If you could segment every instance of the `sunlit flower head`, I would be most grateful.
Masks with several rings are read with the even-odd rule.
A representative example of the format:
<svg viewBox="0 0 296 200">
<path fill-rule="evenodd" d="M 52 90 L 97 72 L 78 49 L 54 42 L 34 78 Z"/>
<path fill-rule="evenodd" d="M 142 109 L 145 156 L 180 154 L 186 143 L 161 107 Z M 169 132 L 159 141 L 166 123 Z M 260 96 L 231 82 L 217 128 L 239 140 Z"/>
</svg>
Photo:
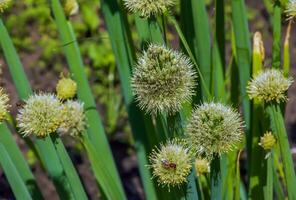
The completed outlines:
<svg viewBox="0 0 296 200">
<path fill-rule="evenodd" d="M 266 132 L 260 139 L 260 141 L 259 145 L 265 150 L 269 150 L 273 148 L 276 143 L 276 139 L 274 135 L 270 132 Z"/>
<path fill-rule="evenodd" d="M 281 71 L 274 69 L 268 69 L 256 75 L 248 84 L 247 89 L 247 91 L 250 98 L 251 99 L 256 99 L 261 100 L 267 102 L 274 102 L 279 103 L 287 100 L 287 97 L 286 92 L 291 84 L 293 83 L 293 79 L 291 78 L 287 78 L 283 75 Z"/>
<path fill-rule="evenodd" d="M 56 132 L 59 127 L 63 121 L 63 115 L 64 115 L 62 103 L 58 100 L 56 96 L 51 94 L 40 93 L 42 94 L 35 94 L 29 97 L 26 101 L 24 106 L 19 111 L 17 115 L 17 124 L 20 129 L 20 131 L 25 137 L 32 134 L 42 138 L 48 136 L 52 133 Z"/>
<path fill-rule="evenodd" d="M 4 10 L 8 8 L 8 7 L 12 1 L 13 0 L 0 0 L 0 13 L 4 12 Z"/>
<path fill-rule="evenodd" d="M 3 89 L 1 87 L 0 90 L 0 123 L 2 123 L 5 119 L 8 112 L 8 110 L 10 106 L 8 103 L 9 101 L 8 95 L 4 93 Z"/>
<path fill-rule="evenodd" d="M 142 55 L 139 59 L 134 71 L 131 82 L 133 90 L 140 107 L 147 112 L 154 114 L 163 112 L 166 113 L 173 113 L 179 111 L 183 103 L 190 100 L 194 92 L 194 88 L 196 83 L 195 78 L 196 76 L 189 59 L 183 54 L 160 45 L 151 44 L 147 50 Z"/>
<path fill-rule="evenodd" d="M 78 136 L 85 132 L 87 127 L 86 118 L 84 110 L 84 105 L 83 103 L 78 101 L 68 100 L 68 101 L 64 103 L 64 116 L 63 122 L 60 126 L 58 130 L 59 133 L 64 134 L 68 134 L 72 136 Z"/>
<path fill-rule="evenodd" d="M 158 183 L 163 186 L 167 186 L 168 188 L 182 185 L 182 184 L 186 183 L 187 179 L 186 179 L 189 174 L 191 170 L 192 164 L 192 155 L 190 152 L 189 148 L 185 145 L 183 141 L 177 140 L 173 140 L 161 145 L 160 147 L 153 150 L 149 158 L 150 162 L 150 168 L 152 169 L 153 177 L 157 179 Z"/>
<path fill-rule="evenodd" d="M 290 20 L 296 17 L 296 0 L 289 0 L 286 6 L 286 8 L 284 12 L 286 13 L 288 21 L 289 20 Z"/>
<path fill-rule="evenodd" d="M 63 4 L 65 14 L 69 17 L 69 16 L 76 15 L 79 11 L 79 5 L 77 1 L 78 0 L 64 0 L 64 6 Z"/>
<path fill-rule="evenodd" d="M 195 168 L 197 175 L 201 175 L 207 173 L 211 172 L 210 171 L 210 164 L 208 160 L 203 158 L 196 158 L 195 163 Z"/>
<path fill-rule="evenodd" d="M 124 0 L 124 3 L 127 9 L 134 13 L 137 13 L 141 15 L 139 16 L 146 17 L 157 16 L 162 14 L 169 10 L 171 7 L 175 5 L 175 0 Z"/>
<path fill-rule="evenodd" d="M 195 151 L 197 155 L 206 156 L 209 160 L 215 155 L 220 155 L 224 153 L 227 153 L 234 149 L 238 148 L 239 145 L 243 138 L 243 133 L 244 125 L 239 113 L 230 107 L 219 103 L 209 102 L 211 103 L 205 103 L 195 108 L 187 126 L 187 136 L 188 142 L 192 147 Z"/>
</svg>

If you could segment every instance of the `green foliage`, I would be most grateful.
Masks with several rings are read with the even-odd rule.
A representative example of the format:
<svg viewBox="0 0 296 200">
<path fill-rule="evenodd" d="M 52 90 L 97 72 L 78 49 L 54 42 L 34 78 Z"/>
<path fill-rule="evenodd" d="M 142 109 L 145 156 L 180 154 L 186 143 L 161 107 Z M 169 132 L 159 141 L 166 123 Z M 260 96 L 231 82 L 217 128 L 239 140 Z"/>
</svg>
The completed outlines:
<svg viewBox="0 0 296 200">
<path fill-rule="evenodd" d="M 108 140 L 114 133 L 123 132 L 129 137 L 120 140 L 133 146 L 136 155 L 141 183 L 146 199 L 194 200 L 199 199 L 274 199 L 296 199 L 296 177 L 287 132 L 284 121 L 284 106 L 288 100 L 287 91 L 293 81 L 288 77 L 292 58 L 290 54 L 290 29 L 293 24 L 289 23 L 284 45 L 281 33 L 285 9 L 294 16 L 294 6 L 287 7 L 287 0 L 266 0 L 257 4 L 264 5 L 270 20 L 261 21 L 257 8 L 251 8 L 246 0 L 183 0 L 175 5 L 173 1 L 123 0 L 103 0 L 99 1 L 77 0 L 37 0 L 15 1 L 9 7 L 6 1 L 0 3 L 0 39 L 1 49 L 20 100 L 27 100 L 39 86 L 28 82 L 37 74 L 39 79 L 48 83 L 43 89 L 46 93 L 54 90 L 57 78 L 50 80 L 43 77 L 43 73 L 50 73 L 54 78 L 62 74 L 72 78 L 71 83 L 59 85 L 58 96 L 61 100 L 60 91 L 70 91 L 63 96 L 71 101 L 57 100 L 55 106 L 43 100 L 28 107 L 28 103 L 17 109 L 20 114 L 10 116 L 5 108 L 1 114 L 10 117 L 0 125 L 0 166 L 16 199 L 43 199 L 40 189 L 31 167 L 40 162 L 61 199 L 87 199 L 86 189 L 76 170 L 76 160 L 72 159 L 64 145 L 67 137 L 74 136 L 78 142 L 79 152 L 85 150 L 102 199 L 129 199 L 125 177 L 121 177 Z M 24 131 L 25 141 L 32 155 L 23 156 L 19 145 L 15 140 Z M 65 104 L 80 100 L 78 114 L 66 113 Z M 69 2 L 79 6 L 79 12 L 69 17 L 70 10 L 62 7 Z M 195 160 L 206 160 L 203 171 L 195 166 Z M 251 49 L 251 30 L 266 29 L 254 34 L 254 45 Z M 272 47 L 272 54 L 264 49 L 264 40 L 271 42 L 268 47 Z M 270 62 L 273 69 L 265 70 L 263 65 Z M 26 113 L 30 113 L 25 123 L 20 123 Z M 18 134 L 15 138 L 12 133 L 15 129 Z"/>
</svg>

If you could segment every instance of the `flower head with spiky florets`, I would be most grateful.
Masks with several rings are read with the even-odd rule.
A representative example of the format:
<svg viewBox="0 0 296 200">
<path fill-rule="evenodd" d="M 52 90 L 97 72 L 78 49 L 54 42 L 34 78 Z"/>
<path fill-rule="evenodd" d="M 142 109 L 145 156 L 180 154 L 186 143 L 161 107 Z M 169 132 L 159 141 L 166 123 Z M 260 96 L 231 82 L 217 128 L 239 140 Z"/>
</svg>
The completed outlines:
<svg viewBox="0 0 296 200">
<path fill-rule="evenodd" d="M 296 0 L 289 0 L 289 1 L 286 6 L 285 12 L 287 16 L 287 19 L 290 20 L 296 17 Z"/>
<path fill-rule="evenodd" d="M 189 148 L 185 145 L 184 141 L 175 139 L 170 141 L 165 144 L 161 144 L 160 148 L 157 148 L 153 150 L 149 158 L 150 162 L 150 166 L 149 166 L 152 170 L 153 178 L 157 178 L 158 183 L 163 186 L 167 186 L 168 188 L 177 186 L 178 187 L 183 184 L 187 181 L 186 179 L 190 172 L 192 167 L 192 154 Z"/>
<path fill-rule="evenodd" d="M 63 122 L 60 126 L 58 130 L 58 132 L 64 134 L 68 134 L 72 136 L 77 136 L 81 135 L 85 131 L 87 127 L 86 118 L 84 110 L 84 105 L 83 103 L 78 101 L 68 100 L 68 101 L 64 103 L 64 114 L 63 118 L 64 118 Z"/>
<path fill-rule="evenodd" d="M 139 59 L 136 67 L 135 67 L 133 76 L 131 81 L 132 83 L 133 90 L 140 107 L 150 113 L 154 114 L 163 112 L 166 113 L 173 113 L 179 111 L 183 103 L 190 100 L 194 92 L 194 88 L 196 83 L 195 80 L 196 75 L 192 67 L 190 60 L 184 55 L 176 51 L 167 48 L 161 45 L 151 44 Z"/>
<path fill-rule="evenodd" d="M 187 126 L 187 136 L 188 142 L 193 148 L 197 155 L 204 156 L 211 160 L 214 155 L 220 155 L 224 153 L 227 153 L 233 149 L 238 147 L 243 138 L 243 133 L 244 125 L 239 113 L 230 107 L 229 107 L 220 103 L 209 102 L 211 103 L 205 103 L 195 108 Z"/>
<path fill-rule="evenodd" d="M 293 83 L 293 79 L 284 77 L 284 76 L 281 71 L 274 69 L 269 69 L 260 73 L 256 76 L 248 83 L 247 90 L 250 99 L 255 99 L 262 100 L 266 102 L 274 102 L 279 103 L 287 100 L 286 92 L 291 84 Z"/>
<path fill-rule="evenodd" d="M 124 3 L 127 9 L 132 12 L 141 14 L 139 15 L 146 18 L 148 17 L 160 15 L 164 13 L 168 10 L 174 5 L 175 5 L 175 0 L 124 0 Z"/>
<path fill-rule="evenodd" d="M 56 132 L 59 127 L 63 121 L 63 117 L 64 113 L 62 103 L 58 100 L 56 96 L 52 94 L 40 93 L 42 94 L 35 94 L 29 97 L 26 101 L 24 106 L 20 109 L 16 119 L 17 119 L 18 125 L 22 134 L 25 136 L 33 134 L 37 136 L 43 138 L 50 135 L 52 133 Z"/>
<path fill-rule="evenodd" d="M 196 158 L 195 163 L 195 167 L 197 175 L 203 175 L 201 174 L 209 173 L 210 171 L 210 165 L 208 160 L 203 158 Z"/>
<path fill-rule="evenodd" d="M 9 4 L 13 1 L 11 0 L 0 0 L 0 13 L 4 12 L 5 9 L 8 8 Z"/>
<path fill-rule="evenodd" d="M 62 75 L 61 74 L 61 78 L 58 82 L 56 88 L 56 90 L 58 98 L 64 100 L 72 98 L 76 95 L 77 87 L 77 83 L 70 78 L 65 77 Z"/>
<path fill-rule="evenodd" d="M 63 7 L 64 7 L 64 11 L 67 17 L 69 17 L 75 15 L 79 12 L 79 5 L 77 1 L 78 0 L 64 0 Z"/>
<path fill-rule="evenodd" d="M 259 145 L 265 150 L 269 150 L 273 148 L 276 143 L 276 139 L 274 135 L 270 132 L 266 132 L 260 139 L 260 141 Z"/>
<path fill-rule="evenodd" d="M 11 106 L 7 103 L 9 102 L 9 97 L 8 99 L 7 93 L 6 95 L 1 87 L 0 89 L 0 123 L 2 123 L 5 119 L 8 112 L 8 108 Z"/>
</svg>

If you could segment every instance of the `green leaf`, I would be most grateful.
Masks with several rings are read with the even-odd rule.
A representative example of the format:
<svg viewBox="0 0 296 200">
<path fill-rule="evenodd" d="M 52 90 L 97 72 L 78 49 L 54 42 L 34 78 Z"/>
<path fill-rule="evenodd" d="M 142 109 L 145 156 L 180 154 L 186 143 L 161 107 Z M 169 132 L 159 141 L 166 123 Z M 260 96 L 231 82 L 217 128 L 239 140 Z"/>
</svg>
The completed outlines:
<svg viewBox="0 0 296 200">
<path fill-rule="evenodd" d="M 11 160 L 13 163 L 16 169 L 17 170 L 31 195 L 33 199 L 43 199 L 42 195 L 39 189 L 34 176 L 30 169 L 28 164 L 25 159 L 15 140 L 14 139 L 12 134 L 9 129 L 5 123 L 1 123 L 3 124 L 0 124 L 0 142 L 5 148 L 7 152 L 10 156 Z"/>
<path fill-rule="evenodd" d="M 283 118 L 281 109 L 279 105 L 269 104 L 268 104 L 266 108 L 266 110 L 270 118 L 272 131 L 276 134 L 278 141 L 279 145 L 284 169 L 286 186 L 287 186 L 288 198 L 291 199 L 296 199 L 296 192 L 295 187 L 296 183 L 296 179 L 292 157 L 287 133 L 285 126 L 284 118 Z"/>
<path fill-rule="evenodd" d="M 87 132 L 90 139 L 97 151 L 104 155 L 104 159 L 101 160 L 100 164 L 108 169 L 114 176 L 116 184 L 116 189 L 120 191 L 121 197 L 125 196 L 121 181 L 118 173 L 108 141 L 106 136 L 104 130 L 101 119 L 97 110 L 96 109 L 96 104 L 89 85 L 86 75 L 84 71 L 84 67 L 79 48 L 71 23 L 66 18 L 64 14 L 63 9 L 59 0 L 50 0 L 51 7 L 54 17 L 59 32 L 61 43 L 65 45 L 63 45 L 63 50 L 66 57 L 69 68 L 72 74 L 74 79 L 77 83 L 78 88 L 78 97 L 84 104 L 87 110 L 86 112 L 86 116 L 88 120 L 88 128 Z M 96 163 L 92 163 L 92 166 L 95 167 L 94 164 Z M 95 170 L 97 168 L 92 168 Z"/>
<path fill-rule="evenodd" d="M 0 163 L 2 167 L 10 185 L 13 192 L 17 200 L 30 200 L 32 199 L 28 190 L 27 189 L 25 184 L 22 179 L 13 162 L 7 152 L 4 146 L 0 142 Z"/>
</svg>

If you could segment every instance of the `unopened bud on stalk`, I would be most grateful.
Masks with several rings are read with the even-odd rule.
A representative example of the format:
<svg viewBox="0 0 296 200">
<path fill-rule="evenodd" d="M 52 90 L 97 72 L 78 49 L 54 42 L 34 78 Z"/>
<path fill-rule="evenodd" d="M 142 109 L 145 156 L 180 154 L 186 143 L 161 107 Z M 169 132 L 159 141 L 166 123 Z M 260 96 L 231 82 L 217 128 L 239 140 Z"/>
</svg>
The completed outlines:
<svg viewBox="0 0 296 200">
<path fill-rule="evenodd" d="M 287 100 L 286 92 L 290 86 L 293 82 L 293 78 L 286 78 L 282 73 L 280 70 L 273 69 L 269 69 L 262 72 L 257 75 L 248 83 L 247 90 L 250 99 L 255 99 L 262 100 L 266 102 L 274 102 L 279 103 Z"/>
<path fill-rule="evenodd" d="M 260 55 L 262 61 L 264 61 L 265 57 L 265 53 L 264 44 L 262 38 L 262 34 L 260 32 L 256 32 L 254 35 L 253 44 L 253 50 L 254 54 L 256 54 Z"/>
<path fill-rule="evenodd" d="M 192 67 L 190 60 L 183 54 L 160 45 L 151 44 L 139 59 L 135 68 L 131 81 L 133 90 L 140 107 L 149 113 L 153 114 L 162 113 L 162 112 L 171 114 L 180 110 L 183 103 L 189 101 L 194 93 L 194 88 L 196 83 L 195 80 L 196 75 Z"/>
<path fill-rule="evenodd" d="M 143 17 L 148 17 L 160 15 L 164 13 L 168 10 L 174 5 L 175 5 L 175 0 L 124 0 L 124 3 L 127 9 L 131 11 L 131 12 L 138 13 Z"/>
<path fill-rule="evenodd" d="M 50 135 L 52 133 L 56 132 L 59 127 L 63 121 L 64 112 L 62 104 L 55 95 L 42 93 L 40 94 L 35 94 L 29 97 L 26 101 L 24 107 L 19 110 L 18 114 L 16 119 L 21 133 L 26 136 L 33 134 L 39 137 L 43 138 Z"/>
<path fill-rule="evenodd" d="M 0 13 L 4 12 L 5 9 L 7 9 L 9 5 L 12 1 L 13 0 L 0 0 Z"/>
<path fill-rule="evenodd" d="M 68 17 L 75 15 L 79 12 L 79 5 L 77 1 L 78 0 L 64 0 L 64 4 L 63 4 L 65 15 Z"/>
<path fill-rule="evenodd" d="M 8 108 L 11 106 L 7 103 L 9 102 L 9 97 L 8 99 L 7 93 L 6 95 L 1 87 L 0 89 L 0 123 L 2 123 L 5 119 L 8 112 Z"/>
<path fill-rule="evenodd" d="M 57 95 L 59 99 L 64 100 L 72 98 L 76 95 L 77 87 L 77 86 L 76 82 L 71 79 L 72 78 L 67 78 L 62 75 L 61 74 L 61 78 L 58 83 L 56 87 L 56 89 Z"/>
<path fill-rule="evenodd" d="M 197 175 L 201 175 L 207 173 L 211 172 L 210 171 L 210 165 L 207 159 L 200 158 L 196 158 L 195 163 L 195 167 Z"/>
<path fill-rule="evenodd" d="M 199 155 L 204 156 L 210 160 L 215 155 L 219 155 L 230 152 L 232 150 L 237 148 L 241 142 L 243 138 L 243 133 L 244 125 L 239 113 L 230 107 L 229 107 L 220 103 L 209 102 L 211 103 L 204 103 L 196 108 L 194 110 L 187 126 L 187 137 L 188 141 L 198 156 Z"/>
<path fill-rule="evenodd" d="M 150 166 L 149 166 L 152 170 L 153 178 L 157 178 L 158 183 L 161 185 L 171 187 L 179 186 L 187 182 L 187 177 L 191 171 L 192 163 L 192 157 L 189 148 L 185 145 L 184 141 L 177 140 L 173 140 L 161 145 L 160 147 L 153 150 L 149 158 L 150 162 Z"/>
<path fill-rule="evenodd" d="M 269 150 L 273 148 L 276 143 L 276 139 L 272 133 L 271 132 L 267 132 L 260 138 L 260 142 L 259 145 L 265 150 Z"/>
</svg>

